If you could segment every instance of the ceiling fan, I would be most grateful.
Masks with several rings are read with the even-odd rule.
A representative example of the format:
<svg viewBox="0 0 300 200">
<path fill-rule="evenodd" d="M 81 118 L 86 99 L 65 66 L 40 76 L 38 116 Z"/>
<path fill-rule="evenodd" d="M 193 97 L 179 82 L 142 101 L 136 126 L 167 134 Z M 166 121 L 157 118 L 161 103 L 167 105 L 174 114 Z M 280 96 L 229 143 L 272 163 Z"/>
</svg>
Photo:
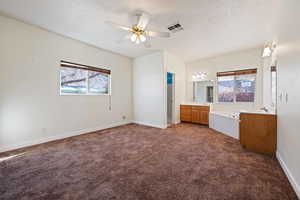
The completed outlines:
<svg viewBox="0 0 300 200">
<path fill-rule="evenodd" d="M 137 23 L 134 24 L 130 27 L 121 25 L 110 21 L 106 21 L 105 23 L 115 28 L 129 32 L 129 34 L 124 37 L 125 40 L 130 39 L 133 43 L 138 44 L 143 43 L 146 48 L 150 48 L 151 46 L 150 42 L 150 38 L 155 37 L 159 37 L 166 38 L 170 37 L 170 33 L 168 32 L 159 32 L 148 30 L 147 31 L 147 26 L 150 20 L 150 15 L 144 12 L 137 12 L 135 15 L 137 19 Z"/>
</svg>

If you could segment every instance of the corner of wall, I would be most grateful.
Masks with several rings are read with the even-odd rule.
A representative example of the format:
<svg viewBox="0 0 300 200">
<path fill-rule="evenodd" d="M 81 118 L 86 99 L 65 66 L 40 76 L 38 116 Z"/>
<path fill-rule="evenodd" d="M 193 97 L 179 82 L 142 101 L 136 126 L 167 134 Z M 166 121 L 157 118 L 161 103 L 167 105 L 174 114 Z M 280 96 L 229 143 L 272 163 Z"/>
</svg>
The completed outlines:
<svg viewBox="0 0 300 200">
<path fill-rule="evenodd" d="M 289 169 L 282 157 L 280 153 L 279 152 L 278 150 L 276 153 L 276 156 L 280 164 L 288 179 L 297 195 L 300 200 L 300 185 L 299 185 Z"/>
<path fill-rule="evenodd" d="M 0 146 L 0 153 L 18 149 L 31 146 L 45 143 L 70 137 L 77 136 L 93 132 L 100 131 L 106 129 L 115 127 L 125 125 L 132 123 L 131 119 L 127 121 L 114 123 L 108 125 L 104 125 L 96 127 L 78 130 L 74 131 L 66 132 L 59 134 L 41 138 L 24 141 L 16 144 L 4 146 Z"/>
</svg>

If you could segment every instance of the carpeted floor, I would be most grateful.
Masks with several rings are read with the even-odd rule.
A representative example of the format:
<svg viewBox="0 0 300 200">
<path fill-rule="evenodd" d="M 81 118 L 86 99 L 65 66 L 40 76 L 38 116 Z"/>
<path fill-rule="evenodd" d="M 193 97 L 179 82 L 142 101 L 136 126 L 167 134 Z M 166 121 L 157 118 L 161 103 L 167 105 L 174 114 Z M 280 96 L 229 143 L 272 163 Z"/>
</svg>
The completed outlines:
<svg viewBox="0 0 300 200">
<path fill-rule="evenodd" d="M 133 124 L 44 144 L 0 155 L 0 200 L 11 199 L 15 200 L 26 199 L 32 200 L 37 199 L 68 199 L 76 200 L 93 199 L 97 200 L 108 199 L 131 200 L 188 200 L 271 200 L 293 200 L 297 198 L 277 161 L 269 157 L 249 152 L 241 148 L 238 141 L 202 126 L 189 124 L 182 124 L 163 130 Z M 6 156 L 15 156 L 3 161 Z"/>
</svg>

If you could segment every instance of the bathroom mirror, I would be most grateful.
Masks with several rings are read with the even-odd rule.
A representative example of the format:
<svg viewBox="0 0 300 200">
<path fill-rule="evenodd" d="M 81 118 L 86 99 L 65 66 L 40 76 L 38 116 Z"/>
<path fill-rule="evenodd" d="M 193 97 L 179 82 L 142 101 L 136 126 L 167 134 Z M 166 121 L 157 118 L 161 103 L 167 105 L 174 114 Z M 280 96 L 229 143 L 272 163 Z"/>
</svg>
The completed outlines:
<svg viewBox="0 0 300 200">
<path fill-rule="evenodd" d="M 193 83 L 193 98 L 194 102 L 201 103 L 213 103 L 214 99 L 214 82 L 212 81 L 196 81 L 194 82 Z"/>
</svg>

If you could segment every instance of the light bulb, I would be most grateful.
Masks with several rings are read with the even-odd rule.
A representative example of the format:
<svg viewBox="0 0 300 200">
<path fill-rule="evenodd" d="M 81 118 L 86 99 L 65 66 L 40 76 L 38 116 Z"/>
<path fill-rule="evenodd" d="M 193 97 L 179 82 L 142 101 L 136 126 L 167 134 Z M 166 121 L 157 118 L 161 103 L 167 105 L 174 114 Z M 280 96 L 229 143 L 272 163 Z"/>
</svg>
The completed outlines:
<svg viewBox="0 0 300 200">
<path fill-rule="evenodd" d="M 271 56 L 272 52 L 272 49 L 268 46 L 266 46 L 263 51 L 263 53 L 262 57 L 267 57 Z"/>
<path fill-rule="evenodd" d="M 138 37 L 136 40 L 136 44 L 139 44 L 140 43 L 140 39 Z"/>
<path fill-rule="evenodd" d="M 140 35 L 140 37 L 139 37 L 141 42 L 145 42 L 146 41 L 146 37 L 144 35 Z"/>
<path fill-rule="evenodd" d="M 134 42 L 136 42 L 137 38 L 137 34 L 134 33 L 131 37 L 131 41 Z"/>
</svg>

